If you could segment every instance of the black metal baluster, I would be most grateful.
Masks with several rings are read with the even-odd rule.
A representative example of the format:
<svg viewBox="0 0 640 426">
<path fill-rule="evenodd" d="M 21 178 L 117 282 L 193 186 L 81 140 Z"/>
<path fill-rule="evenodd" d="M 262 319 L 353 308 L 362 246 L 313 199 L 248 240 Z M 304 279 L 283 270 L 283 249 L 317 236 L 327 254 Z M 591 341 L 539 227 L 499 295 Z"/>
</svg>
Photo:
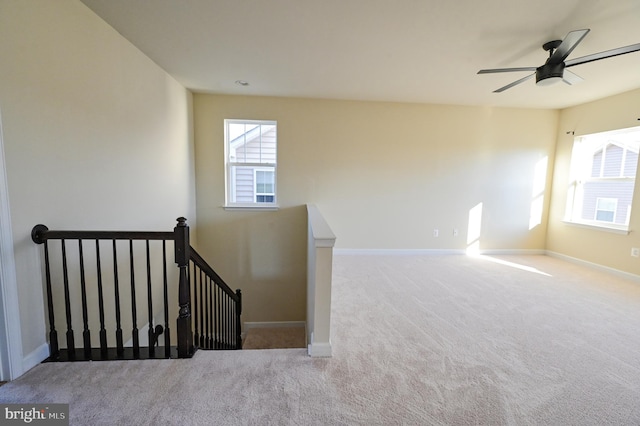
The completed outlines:
<svg viewBox="0 0 640 426">
<path fill-rule="evenodd" d="M 223 302 L 224 300 L 223 308 L 224 314 L 224 330 L 223 328 L 224 338 L 225 342 L 224 347 L 225 350 L 229 349 L 229 340 L 228 338 L 229 334 L 229 330 L 228 307 L 228 296 L 225 291 L 224 293 L 223 291 L 224 296 L 222 297 L 224 297 Z"/>
<path fill-rule="evenodd" d="M 156 337 L 154 329 L 153 320 L 152 290 L 151 270 L 150 261 L 150 250 L 149 241 L 147 238 L 146 243 L 146 256 L 147 278 L 148 319 L 149 324 L 148 335 L 148 354 L 149 358 L 155 357 L 155 343 Z"/>
<path fill-rule="evenodd" d="M 100 348 L 101 358 L 106 359 L 108 351 L 107 336 L 105 326 L 104 301 L 103 294 L 103 286 L 101 268 L 101 261 L 99 240 L 97 239 L 95 240 L 96 246 L 96 258 L 97 280 L 98 291 L 99 307 L 100 333 L 99 331 L 100 339 Z"/>
<path fill-rule="evenodd" d="M 236 289 L 237 300 L 236 305 L 235 315 L 236 323 L 236 349 L 242 349 L 242 337 L 241 333 L 242 329 L 241 321 L 242 305 L 242 294 L 240 289 Z"/>
<path fill-rule="evenodd" d="M 208 277 L 209 301 L 209 307 L 211 326 L 211 338 L 210 349 L 216 349 L 218 342 L 218 336 L 216 328 L 216 312 L 215 307 L 216 289 L 212 280 L 211 277 Z"/>
<path fill-rule="evenodd" d="M 207 340 L 205 323 L 204 318 L 206 313 L 203 307 L 203 300 L 205 296 L 202 290 L 202 274 L 198 274 L 199 267 L 197 263 L 193 260 L 193 270 L 191 274 L 193 277 L 193 325 L 195 328 L 195 333 L 193 337 L 194 343 L 198 348 L 205 348 Z"/>
<path fill-rule="evenodd" d="M 218 332 L 218 325 L 220 321 L 218 317 L 218 286 L 212 278 L 211 283 L 211 293 L 213 293 L 213 300 L 211 300 L 211 313 L 213 317 L 213 325 L 214 349 L 220 349 L 220 335 Z"/>
<path fill-rule="evenodd" d="M 115 303 L 116 325 L 116 343 L 117 347 L 116 351 L 118 357 L 122 357 L 124 353 L 123 336 L 121 326 L 120 296 L 119 293 L 119 279 L 118 274 L 117 255 L 116 240 L 112 239 L 113 249 L 114 275 L 114 289 Z"/>
<path fill-rule="evenodd" d="M 227 350 L 227 326 L 228 328 L 227 319 L 227 303 L 228 297 L 225 291 L 222 294 L 222 307 L 223 329 L 223 348 Z"/>
<path fill-rule="evenodd" d="M 225 337 L 226 332 L 225 307 L 225 293 L 221 288 L 220 290 L 220 328 L 221 338 L 220 336 L 221 344 L 221 349 L 225 349 L 226 341 L 226 335 Z"/>
<path fill-rule="evenodd" d="M 201 328 L 203 330 L 201 338 L 201 345 L 203 348 L 212 349 L 209 345 L 210 337 L 212 332 L 212 328 L 210 326 L 209 294 L 209 292 L 207 281 L 208 278 L 205 273 L 203 280 L 201 275 L 200 286 L 200 304 L 201 310 L 200 314 Z"/>
<path fill-rule="evenodd" d="M 231 297 L 225 292 L 226 305 L 225 308 L 224 319 L 227 323 L 227 342 L 226 349 L 229 349 L 231 346 L 231 326 L 232 322 L 230 317 L 229 316 L 231 313 Z"/>
<path fill-rule="evenodd" d="M 166 256 L 166 241 L 164 240 L 162 241 L 163 253 L 163 276 L 164 298 L 164 313 L 165 327 L 164 332 L 165 336 L 165 358 L 170 358 L 171 354 L 170 332 L 169 323 L 169 311 L 168 286 L 167 267 Z"/>
<path fill-rule="evenodd" d="M 210 333 L 209 323 L 208 300 L 208 295 L 206 283 L 206 280 L 200 282 L 200 318 L 201 330 L 200 345 L 202 348 L 209 349 L 208 345 Z"/>
<path fill-rule="evenodd" d="M 212 344 L 213 340 L 212 337 L 214 330 L 211 321 L 212 320 L 210 308 L 210 299 L 211 295 L 210 290 L 208 283 L 208 277 L 205 273 L 204 279 L 201 283 L 201 289 L 202 299 L 201 304 L 203 312 L 202 320 L 205 328 L 207 329 L 206 335 L 203 341 L 203 347 L 206 347 L 208 349 L 212 349 Z"/>
<path fill-rule="evenodd" d="M 236 307 L 235 300 L 232 298 L 230 302 L 230 317 L 229 319 L 231 323 L 231 349 L 235 349 L 236 347 L 236 341 L 235 337 L 236 333 L 235 316 L 235 311 Z"/>
<path fill-rule="evenodd" d="M 133 351 L 133 355 L 134 359 L 138 359 L 140 347 L 139 346 L 139 336 L 137 326 L 137 315 L 136 302 L 135 281 L 134 262 L 133 249 L 133 240 L 129 239 L 129 249 L 130 271 L 131 302 L 132 320 L 132 329 Z"/>
<path fill-rule="evenodd" d="M 220 288 L 220 302 L 221 336 L 221 349 L 226 349 L 226 326 L 225 310 L 225 306 L 226 298 L 225 300 L 226 293 Z"/>
<path fill-rule="evenodd" d="M 218 295 L 218 305 L 216 306 L 218 321 L 218 348 L 222 349 L 225 347 L 221 345 L 223 345 L 224 341 L 224 336 L 222 332 L 224 323 L 224 319 L 222 317 L 222 308 L 223 304 L 222 295 L 222 289 L 216 285 L 216 292 Z"/>
<path fill-rule="evenodd" d="M 82 307 L 83 323 L 83 335 L 84 355 L 85 359 L 91 359 L 91 344 L 90 331 L 88 325 L 88 317 L 87 302 L 86 285 L 84 265 L 83 247 L 83 243 L 82 239 L 78 239 L 79 257 L 80 276 L 81 290 Z"/>
<path fill-rule="evenodd" d="M 68 274 L 65 239 L 61 239 L 62 246 L 63 268 L 63 277 L 65 300 L 65 306 L 67 326 L 66 338 L 67 342 L 67 350 L 69 359 L 71 360 L 75 359 L 75 353 L 74 334 L 72 328 L 72 320 L 70 300 L 70 296 Z"/>
<path fill-rule="evenodd" d="M 209 319 L 211 327 L 211 343 L 212 341 L 211 349 L 215 349 L 217 344 L 216 326 L 215 307 L 215 287 L 214 287 L 210 277 L 207 274 L 206 281 L 207 287 L 209 291 L 208 304 Z"/>
<path fill-rule="evenodd" d="M 209 277 L 209 289 L 210 293 L 209 302 L 209 312 L 211 312 L 211 317 L 213 320 L 211 326 L 212 331 L 211 332 L 212 335 L 211 346 L 212 349 L 216 349 L 220 347 L 220 334 L 218 329 L 219 325 L 218 311 L 216 307 L 216 301 L 218 297 L 218 288 L 214 282 L 212 277 Z"/>
<path fill-rule="evenodd" d="M 47 298 L 49 322 L 50 332 L 49 331 L 50 354 L 51 359 L 59 359 L 59 349 L 57 333 L 55 326 L 55 322 L 53 301 L 51 279 L 49 257 L 48 241 L 44 241 L 45 263 L 45 271 L 47 294 Z"/>
<path fill-rule="evenodd" d="M 214 342 L 214 333 L 215 333 L 212 322 L 213 316 L 212 318 L 211 301 L 212 293 L 211 287 L 209 284 L 208 276 L 205 282 L 205 294 L 206 302 L 205 300 L 206 319 L 205 319 L 207 331 L 207 336 L 205 342 L 207 348 L 212 350 Z"/>
<path fill-rule="evenodd" d="M 234 328 L 234 314 L 233 310 L 234 306 L 234 301 L 232 296 L 230 293 L 229 298 L 228 318 L 229 324 L 229 349 L 233 349 L 235 345 Z"/>
<path fill-rule="evenodd" d="M 193 296 L 192 304 L 194 311 L 193 310 L 194 328 L 194 344 L 198 347 L 203 347 L 200 343 L 200 335 L 199 330 L 203 330 L 202 327 L 199 329 L 198 318 L 198 314 L 201 310 L 198 306 L 198 276 L 196 272 L 196 264 L 197 263 L 193 262 L 193 274 L 192 272 L 193 280 L 193 287 L 192 298 Z"/>
</svg>

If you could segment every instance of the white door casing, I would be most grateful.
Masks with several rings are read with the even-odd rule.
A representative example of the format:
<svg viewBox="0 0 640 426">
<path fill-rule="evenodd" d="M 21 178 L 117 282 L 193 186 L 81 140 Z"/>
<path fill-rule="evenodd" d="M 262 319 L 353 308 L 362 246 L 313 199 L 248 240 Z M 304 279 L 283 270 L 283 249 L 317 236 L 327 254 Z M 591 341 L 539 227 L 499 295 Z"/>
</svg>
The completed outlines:
<svg viewBox="0 0 640 426">
<path fill-rule="evenodd" d="M 2 121 L 2 115 L 0 109 L 0 381 L 12 380 L 23 374 L 23 363 L 21 329 L 18 302 L 18 293 L 9 203 L 8 186 L 4 151 Z"/>
</svg>

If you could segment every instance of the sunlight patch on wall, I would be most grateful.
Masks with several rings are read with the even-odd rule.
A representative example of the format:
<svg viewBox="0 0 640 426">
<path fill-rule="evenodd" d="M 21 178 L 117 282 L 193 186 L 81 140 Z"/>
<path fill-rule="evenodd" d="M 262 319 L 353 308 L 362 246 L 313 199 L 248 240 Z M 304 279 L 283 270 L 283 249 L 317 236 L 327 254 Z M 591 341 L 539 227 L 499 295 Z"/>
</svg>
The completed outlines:
<svg viewBox="0 0 640 426">
<path fill-rule="evenodd" d="M 482 220 L 482 212 L 483 204 L 482 201 L 472 208 L 469 212 L 468 230 L 467 239 L 467 246 L 466 253 L 469 255 L 475 255 L 479 254 L 480 246 L 480 240 Z"/>
<path fill-rule="evenodd" d="M 531 206 L 530 210 L 529 231 L 541 224 L 543 214 L 544 194 L 546 183 L 546 179 L 548 164 L 548 156 L 545 156 L 538 161 L 535 166 Z"/>
</svg>

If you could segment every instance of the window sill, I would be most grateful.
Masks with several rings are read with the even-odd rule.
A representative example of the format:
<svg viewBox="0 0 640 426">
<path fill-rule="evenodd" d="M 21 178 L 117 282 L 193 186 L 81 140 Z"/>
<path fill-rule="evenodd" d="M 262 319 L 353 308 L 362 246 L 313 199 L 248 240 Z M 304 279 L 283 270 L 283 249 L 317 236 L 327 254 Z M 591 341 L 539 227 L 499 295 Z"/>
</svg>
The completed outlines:
<svg viewBox="0 0 640 426">
<path fill-rule="evenodd" d="M 582 228 L 602 231 L 612 233 L 623 235 L 629 235 L 631 231 L 626 227 L 615 227 L 597 224 L 580 222 L 576 222 L 567 220 L 563 220 L 563 223 L 573 226 Z"/>
<path fill-rule="evenodd" d="M 279 210 L 279 205 L 268 205 L 264 206 L 254 205 L 225 205 L 222 209 L 229 211 L 275 211 Z"/>
</svg>

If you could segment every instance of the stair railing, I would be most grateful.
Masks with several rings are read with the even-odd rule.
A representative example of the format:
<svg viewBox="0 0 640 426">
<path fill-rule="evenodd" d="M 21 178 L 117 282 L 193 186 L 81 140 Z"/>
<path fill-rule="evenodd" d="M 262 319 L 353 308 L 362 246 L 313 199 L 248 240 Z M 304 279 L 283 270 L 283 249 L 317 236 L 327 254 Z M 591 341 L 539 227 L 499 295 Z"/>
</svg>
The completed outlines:
<svg viewBox="0 0 640 426">
<path fill-rule="evenodd" d="M 190 358 L 198 347 L 205 349 L 241 349 L 240 329 L 241 295 L 238 289 L 235 294 L 189 244 L 189 229 L 185 218 L 180 217 L 173 232 L 132 231 L 51 231 L 44 225 L 36 225 L 32 231 L 32 241 L 44 245 L 44 267 L 49 327 L 50 361 L 163 358 Z M 176 324 L 177 347 L 172 346 L 169 313 L 172 303 L 170 281 L 174 277 L 167 265 L 167 243 L 174 245 L 175 262 L 178 267 L 177 289 L 178 297 L 178 316 Z M 191 305 L 208 318 L 217 318 L 208 337 L 218 344 L 200 345 L 197 324 L 195 340 L 192 325 Z M 148 346 L 141 345 L 138 327 L 138 298 L 141 293 L 146 296 L 148 320 Z M 55 310 L 56 302 L 60 304 L 60 293 L 64 293 L 64 309 L 66 324 L 66 350 L 59 347 Z M 77 348 L 75 342 L 74 317 L 82 316 L 82 348 Z M 209 304 L 198 303 L 196 289 L 206 288 L 207 294 L 220 295 Z M 90 323 L 96 321 L 94 299 L 96 299 L 100 338 L 92 342 Z M 155 313 L 153 307 L 159 298 L 162 302 L 162 324 L 154 324 Z M 125 318 L 131 327 L 130 347 L 124 343 L 123 323 Z M 109 345 L 107 328 L 115 328 L 115 348 Z M 121 299 L 129 299 L 131 310 L 130 316 L 124 315 Z M 50 241 L 59 241 L 60 252 L 50 250 Z M 122 269 L 129 269 L 129 283 L 119 275 Z M 144 257 L 146 275 L 139 272 L 140 257 Z M 109 271 L 105 273 L 105 266 L 110 260 L 103 255 L 105 251 L 111 253 Z M 155 348 L 164 333 L 164 351 Z M 235 344 L 229 344 L 231 333 L 237 336 Z M 161 286 L 161 297 L 152 291 Z M 193 264 L 194 273 L 190 275 L 189 264 Z M 61 262 L 51 264 L 51 256 Z M 81 303 L 81 315 L 77 307 L 78 298 Z M 68 254 L 72 249 L 77 253 L 77 257 Z M 108 317 L 108 313 L 114 313 L 114 318 Z M 196 275 L 196 269 L 200 275 L 200 281 Z M 92 265 L 87 266 L 87 258 Z"/>
</svg>

